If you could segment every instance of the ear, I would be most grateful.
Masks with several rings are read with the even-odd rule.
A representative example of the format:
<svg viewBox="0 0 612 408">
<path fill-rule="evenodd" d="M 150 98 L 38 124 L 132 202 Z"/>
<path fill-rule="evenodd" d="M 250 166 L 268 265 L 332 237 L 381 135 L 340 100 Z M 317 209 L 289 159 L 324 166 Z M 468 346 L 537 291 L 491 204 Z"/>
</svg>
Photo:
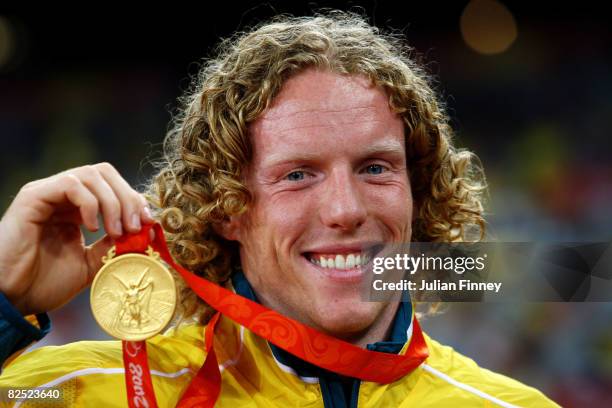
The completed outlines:
<svg viewBox="0 0 612 408">
<path fill-rule="evenodd" d="M 241 224 L 237 216 L 230 216 L 229 219 L 213 224 L 213 228 L 215 232 L 225 239 L 231 241 L 240 241 L 240 233 L 241 229 L 240 226 Z"/>
</svg>

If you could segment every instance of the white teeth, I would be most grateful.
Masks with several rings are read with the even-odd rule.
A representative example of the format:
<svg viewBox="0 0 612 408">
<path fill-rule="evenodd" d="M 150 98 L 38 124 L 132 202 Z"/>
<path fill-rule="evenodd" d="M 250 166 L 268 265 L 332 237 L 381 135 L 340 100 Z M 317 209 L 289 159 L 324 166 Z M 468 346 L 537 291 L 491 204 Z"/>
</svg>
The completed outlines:
<svg viewBox="0 0 612 408">
<path fill-rule="evenodd" d="M 355 257 L 353 254 L 349 254 L 346 259 L 346 268 L 349 269 L 354 267 L 355 265 Z"/>
<path fill-rule="evenodd" d="M 336 269 L 345 269 L 345 259 L 343 255 L 338 254 L 335 258 L 335 265 Z"/>
<path fill-rule="evenodd" d="M 318 256 L 309 258 L 311 262 L 324 268 L 345 269 L 351 269 L 366 264 L 369 259 L 366 253 L 353 253 L 345 255 L 341 254 L 322 256 Z"/>
</svg>

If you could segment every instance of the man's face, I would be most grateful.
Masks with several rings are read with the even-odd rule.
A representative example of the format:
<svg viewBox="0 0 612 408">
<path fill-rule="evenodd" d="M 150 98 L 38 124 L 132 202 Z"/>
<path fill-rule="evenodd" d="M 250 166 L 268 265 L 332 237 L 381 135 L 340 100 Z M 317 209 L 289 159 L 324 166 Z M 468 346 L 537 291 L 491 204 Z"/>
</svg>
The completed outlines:
<svg viewBox="0 0 612 408">
<path fill-rule="evenodd" d="M 392 319 L 396 304 L 365 302 L 361 300 L 360 286 L 365 277 L 362 264 L 371 257 L 374 244 L 409 241 L 411 236 L 412 196 L 407 172 L 403 121 L 389 109 L 387 97 L 383 91 L 370 85 L 368 80 L 359 76 L 343 76 L 329 72 L 309 69 L 288 80 L 270 108 L 249 128 L 254 157 L 246 170 L 246 184 L 255 199 L 245 214 L 232 219 L 230 238 L 240 241 L 241 260 L 246 276 L 262 303 L 282 313 L 335 336 L 349 339 L 369 330 L 379 321 Z"/>
</svg>

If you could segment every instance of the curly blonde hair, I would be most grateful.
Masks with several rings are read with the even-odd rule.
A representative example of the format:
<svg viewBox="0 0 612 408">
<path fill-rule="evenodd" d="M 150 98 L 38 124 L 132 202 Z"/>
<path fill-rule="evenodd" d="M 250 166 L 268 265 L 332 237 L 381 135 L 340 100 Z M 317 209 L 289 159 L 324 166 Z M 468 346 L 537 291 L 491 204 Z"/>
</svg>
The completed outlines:
<svg viewBox="0 0 612 408">
<path fill-rule="evenodd" d="M 407 162 L 417 215 L 413 224 L 413 241 L 428 242 L 471 241 L 483 238 L 485 232 L 482 199 L 485 186 L 482 169 L 474 153 L 454 147 L 448 118 L 430 83 L 431 79 L 412 57 L 413 51 L 396 35 L 384 34 L 354 13 L 332 11 L 310 17 L 280 16 L 221 42 L 214 58 L 205 60 L 187 92 L 179 98 L 180 106 L 172 121 L 164 143 L 164 159 L 158 163 L 158 172 L 151 181 L 147 193 L 167 234 L 169 249 L 177 261 L 195 273 L 219 284 L 225 283 L 239 260 L 236 243 L 225 240 L 216 233 L 213 225 L 247 210 L 251 197 L 241 177 L 244 166 L 252 159 L 248 128 L 271 103 L 287 79 L 309 66 L 324 69 L 343 75 L 363 75 L 387 92 L 390 106 L 405 122 Z M 182 318 L 195 317 L 203 323 L 211 316 L 211 308 L 203 303 L 187 286 L 181 289 Z"/>
</svg>

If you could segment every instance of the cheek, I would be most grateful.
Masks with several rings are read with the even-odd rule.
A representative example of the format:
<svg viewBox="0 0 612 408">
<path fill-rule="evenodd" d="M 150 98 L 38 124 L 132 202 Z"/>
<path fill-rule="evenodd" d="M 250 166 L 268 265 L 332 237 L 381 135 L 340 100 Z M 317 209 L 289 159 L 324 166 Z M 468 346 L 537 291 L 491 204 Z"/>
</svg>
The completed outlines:
<svg viewBox="0 0 612 408">
<path fill-rule="evenodd" d="M 409 185 L 399 183 L 392 185 L 371 189 L 368 193 L 368 201 L 372 204 L 370 208 L 376 219 L 382 222 L 393 234 L 397 238 L 407 239 L 410 238 L 401 236 L 411 228 L 412 218 L 414 209 L 413 206 L 413 199 Z"/>
<path fill-rule="evenodd" d="M 298 191 L 287 191 L 272 195 L 266 200 L 267 214 L 268 221 L 273 224 L 277 225 L 279 229 L 291 230 L 306 226 L 308 222 L 312 217 L 314 213 L 314 209 L 317 208 L 317 200 L 321 198 L 314 194 L 312 189 Z"/>
<path fill-rule="evenodd" d="M 313 216 L 313 211 L 316 207 L 312 201 L 312 194 L 303 191 L 299 192 L 293 191 L 267 195 L 261 194 L 249 213 L 249 221 L 245 226 L 244 230 L 249 236 L 249 241 L 255 241 L 260 245 L 272 245 L 275 252 L 283 251 L 300 237 L 301 233 L 306 229 Z"/>
</svg>

